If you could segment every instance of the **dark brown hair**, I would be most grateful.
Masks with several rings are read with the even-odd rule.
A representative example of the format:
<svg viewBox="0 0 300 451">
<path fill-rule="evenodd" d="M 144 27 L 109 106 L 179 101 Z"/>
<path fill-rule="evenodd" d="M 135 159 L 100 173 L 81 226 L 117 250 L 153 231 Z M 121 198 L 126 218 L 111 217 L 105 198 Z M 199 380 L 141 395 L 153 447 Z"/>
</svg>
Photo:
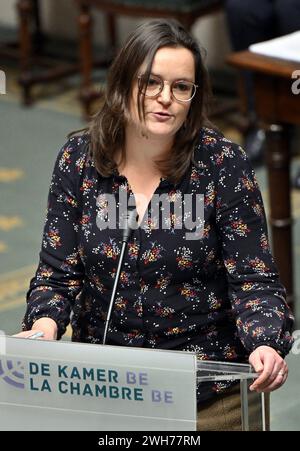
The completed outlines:
<svg viewBox="0 0 300 451">
<path fill-rule="evenodd" d="M 90 140 L 90 150 L 97 170 L 103 176 L 110 176 L 116 169 L 115 157 L 117 150 L 122 150 L 121 160 L 124 161 L 125 126 L 129 116 L 129 108 L 133 82 L 141 65 L 145 62 L 147 66 L 145 73 L 147 79 L 151 72 L 152 63 L 158 49 L 164 47 L 185 48 L 191 51 L 194 57 L 195 65 L 195 82 L 198 86 L 195 96 L 192 100 L 188 115 L 184 125 L 177 131 L 172 148 L 166 159 L 155 162 L 161 173 L 172 182 L 177 183 L 189 167 L 193 155 L 194 147 L 199 136 L 199 131 L 207 121 L 207 108 L 211 94 L 208 76 L 202 57 L 200 48 L 195 40 L 177 20 L 154 19 L 141 24 L 130 36 L 115 58 L 108 72 L 106 93 L 103 106 L 93 118 L 89 128 Z M 140 120 L 144 120 L 145 115 L 144 108 L 144 96 L 138 91 L 137 103 Z"/>
</svg>

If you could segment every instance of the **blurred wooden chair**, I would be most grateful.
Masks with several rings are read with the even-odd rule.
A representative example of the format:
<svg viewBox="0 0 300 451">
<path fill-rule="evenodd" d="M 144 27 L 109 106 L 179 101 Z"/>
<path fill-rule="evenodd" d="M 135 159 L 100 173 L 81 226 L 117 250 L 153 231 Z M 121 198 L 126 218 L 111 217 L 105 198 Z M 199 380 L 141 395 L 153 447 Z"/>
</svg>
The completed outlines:
<svg viewBox="0 0 300 451">
<path fill-rule="evenodd" d="M 61 59 L 60 60 L 54 57 L 50 57 L 45 51 L 46 38 L 42 29 L 42 23 L 40 11 L 40 0 L 17 0 L 15 4 L 18 22 L 18 40 L 0 44 L 0 54 L 2 57 L 15 59 L 19 61 L 19 73 L 18 82 L 21 88 L 22 94 L 22 103 L 27 106 L 33 103 L 32 87 L 37 84 L 41 84 L 56 80 L 74 73 L 79 72 L 78 57 L 72 62 L 67 63 Z"/>
<path fill-rule="evenodd" d="M 196 20 L 206 15 L 221 10 L 225 0 L 73 0 L 77 3 L 79 10 L 79 17 L 80 65 L 81 75 L 80 100 L 82 104 L 84 116 L 88 118 L 91 113 L 92 100 L 99 98 L 102 94 L 94 89 L 92 83 L 92 70 L 94 66 L 94 61 L 92 53 L 92 19 L 91 12 L 92 8 L 97 9 L 106 14 L 110 48 L 116 49 L 117 45 L 116 16 L 121 15 L 137 17 L 164 17 L 168 18 L 172 17 L 177 19 L 189 30 Z"/>
<path fill-rule="evenodd" d="M 21 88 L 22 102 L 25 106 L 31 105 L 34 100 L 32 93 L 33 86 L 40 84 L 46 84 L 74 74 L 79 74 L 80 70 L 79 61 L 76 43 L 71 44 L 74 49 L 70 51 L 63 48 L 66 41 L 56 41 L 55 37 L 50 39 L 44 34 L 40 8 L 42 2 L 39 0 L 16 0 L 15 5 L 17 14 L 18 26 L 18 38 L 13 41 L 0 43 L 0 57 L 5 58 L 14 59 L 19 62 L 19 69 L 18 82 Z M 102 53 L 95 62 L 95 66 L 108 66 L 113 56 L 108 52 Z M 74 28 L 74 32 L 76 35 L 76 20 L 73 25 L 70 21 L 68 25 Z"/>
</svg>

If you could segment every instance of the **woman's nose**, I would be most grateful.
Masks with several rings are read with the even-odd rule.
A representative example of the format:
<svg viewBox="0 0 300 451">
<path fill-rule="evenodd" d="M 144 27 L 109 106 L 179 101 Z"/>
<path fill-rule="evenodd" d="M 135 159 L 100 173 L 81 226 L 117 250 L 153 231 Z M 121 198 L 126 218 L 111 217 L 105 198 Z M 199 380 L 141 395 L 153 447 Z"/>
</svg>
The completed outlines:
<svg viewBox="0 0 300 451">
<path fill-rule="evenodd" d="M 164 84 L 164 86 L 162 90 L 159 95 L 158 100 L 159 100 L 164 103 L 171 103 L 172 99 L 172 94 L 170 85 Z"/>
</svg>

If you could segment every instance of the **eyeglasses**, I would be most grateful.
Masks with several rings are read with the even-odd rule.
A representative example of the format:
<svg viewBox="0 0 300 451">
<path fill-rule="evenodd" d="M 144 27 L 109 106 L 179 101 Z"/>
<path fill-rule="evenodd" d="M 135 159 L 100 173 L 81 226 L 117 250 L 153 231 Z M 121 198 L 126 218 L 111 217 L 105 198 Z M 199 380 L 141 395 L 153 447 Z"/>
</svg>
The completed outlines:
<svg viewBox="0 0 300 451">
<path fill-rule="evenodd" d="M 145 96 L 150 98 L 154 98 L 158 96 L 164 89 L 165 81 L 161 77 L 154 75 L 150 74 L 148 82 L 145 74 L 141 74 L 137 77 L 138 79 L 138 83 L 139 91 Z M 176 80 L 171 83 L 170 88 L 173 96 L 176 100 L 184 102 L 188 102 L 193 98 L 196 93 L 197 86 L 195 83 L 184 80 Z"/>
</svg>

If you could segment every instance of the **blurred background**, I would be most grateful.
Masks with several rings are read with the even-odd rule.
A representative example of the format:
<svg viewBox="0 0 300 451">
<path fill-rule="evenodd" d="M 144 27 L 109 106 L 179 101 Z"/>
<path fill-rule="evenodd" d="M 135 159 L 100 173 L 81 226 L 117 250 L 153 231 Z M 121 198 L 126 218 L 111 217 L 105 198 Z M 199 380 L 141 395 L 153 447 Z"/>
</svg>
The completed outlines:
<svg viewBox="0 0 300 451">
<path fill-rule="evenodd" d="M 233 51 L 223 2 L 214 0 L 186 1 L 173 0 L 149 1 L 127 0 L 121 1 L 39 0 L 0 0 L 0 7 L 0 88 L 0 312 L 0 329 L 9 335 L 19 331 L 25 308 L 25 295 L 37 265 L 46 208 L 48 190 L 55 159 L 69 132 L 85 126 L 91 114 L 101 106 L 101 94 L 105 88 L 106 71 L 115 52 L 138 23 L 163 13 L 181 20 L 191 31 L 203 48 L 212 83 L 214 98 L 209 117 L 228 138 L 245 146 L 256 172 L 268 215 L 269 209 L 268 187 L 264 151 L 264 134 L 250 134 L 253 129 L 253 119 L 246 114 L 243 97 L 238 89 L 237 71 L 227 64 L 227 58 Z M 271 430 L 300 430 L 300 405 L 298 384 L 300 379 L 300 355 L 295 351 L 288 357 L 290 376 L 284 387 L 272 394 L 271 403 Z M 300 190 L 291 185 L 294 224 L 293 235 L 296 328 L 300 325 L 299 293 L 300 235 L 299 219 L 300 213 Z M 299 154 L 300 148 L 299 127 L 295 128 L 293 136 L 291 177 L 296 179 L 300 163 Z M 92 32 L 91 47 L 87 37 Z M 64 339 L 70 339 L 69 330 Z"/>
</svg>

